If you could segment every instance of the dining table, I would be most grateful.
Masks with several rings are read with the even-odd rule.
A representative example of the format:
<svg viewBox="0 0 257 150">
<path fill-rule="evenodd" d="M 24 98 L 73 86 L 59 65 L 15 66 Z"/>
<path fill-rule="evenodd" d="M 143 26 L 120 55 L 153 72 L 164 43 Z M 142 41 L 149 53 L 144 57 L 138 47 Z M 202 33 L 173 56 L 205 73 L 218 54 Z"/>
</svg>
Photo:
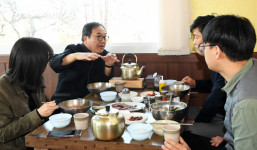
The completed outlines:
<svg viewBox="0 0 257 150">
<path fill-rule="evenodd" d="M 25 143 L 27 147 L 32 147 L 37 150 L 45 150 L 64 149 L 68 149 L 81 150 L 79 149 L 88 150 L 129 150 L 133 149 L 148 150 L 160 150 L 164 142 L 164 137 L 158 135 L 154 133 L 151 134 L 148 139 L 141 141 L 137 141 L 132 138 L 126 128 L 128 125 L 125 126 L 125 131 L 121 137 L 114 140 L 106 141 L 96 139 L 93 133 L 90 121 L 94 114 L 90 111 L 88 111 L 90 119 L 89 120 L 88 128 L 82 131 L 81 135 L 72 137 L 49 137 L 49 132 L 57 130 L 76 130 L 73 119 L 70 124 L 64 128 L 58 129 L 54 128 L 49 121 L 45 122 L 45 123 L 26 135 L 25 138 Z M 106 102 L 102 101 L 100 96 L 97 94 L 90 93 L 82 99 L 90 101 L 92 105 L 104 105 L 109 104 L 114 102 Z M 155 121 L 150 110 L 149 106 L 147 106 L 138 111 L 146 114 L 148 118 L 145 123 L 150 123 Z M 149 89 L 135 89 L 139 96 L 141 92 L 145 91 L 149 91 Z M 115 102 L 120 102 L 121 100 L 119 96 L 117 95 Z"/>
</svg>

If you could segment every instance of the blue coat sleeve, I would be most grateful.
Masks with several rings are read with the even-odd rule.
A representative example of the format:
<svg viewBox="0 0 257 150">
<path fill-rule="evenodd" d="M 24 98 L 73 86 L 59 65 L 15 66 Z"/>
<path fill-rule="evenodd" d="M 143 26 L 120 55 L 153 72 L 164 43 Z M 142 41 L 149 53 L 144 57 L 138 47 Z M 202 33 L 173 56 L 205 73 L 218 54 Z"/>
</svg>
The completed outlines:
<svg viewBox="0 0 257 150">
<path fill-rule="evenodd" d="M 215 117 L 217 113 L 223 115 L 225 115 L 224 104 L 225 106 L 226 98 L 226 94 L 221 88 L 225 85 L 225 81 L 223 77 L 219 74 L 215 72 L 213 72 L 212 75 L 212 85 L 211 91 L 204 103 L 202 110 L 199 113 L 195 119 L 195 122 L 207 122 L 205 123 L 211 122 L 211 120 Z"/>
</svg>

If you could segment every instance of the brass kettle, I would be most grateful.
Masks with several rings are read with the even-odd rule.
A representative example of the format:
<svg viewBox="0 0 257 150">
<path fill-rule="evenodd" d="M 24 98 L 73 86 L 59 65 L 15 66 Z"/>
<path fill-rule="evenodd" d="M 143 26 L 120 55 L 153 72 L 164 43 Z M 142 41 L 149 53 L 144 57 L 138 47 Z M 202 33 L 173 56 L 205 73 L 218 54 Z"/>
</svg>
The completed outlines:
<svg viewBox="0 0 257 150">
<path fill-rule="evenodd" d="M 123 80 L 135 80 L 142 75 L 143 69 L 144 68 L 146 67 L 144 66 L 142 66 L 139 70 L 139 67 L 137 63 L 137 56 L 133 53 L 127 53 L 123 55 L 121 67 L 121 76 Z M 131 60 L 128 60 L 128 63 L 124 63 L 124 58 L 128 55 L 133 55 L 135 57 L 136 61 L 136 63 L 131 62 Z"/>
<path fill-rule="evenodd" d="M 109 107 L 107 104 L 106 109 L 102 109 L 96 112 L 96 115 L 93 116 L 91 120 L 91 124 L 94 136 L 98 139 L 101 140 L 112 140 L 121 137 L 124 132 L 125 128 L 125 120 L 122 114 L 119 114 L 119 110 L 114 108 L 110 109 L 110 105 Z"/>
</svg>

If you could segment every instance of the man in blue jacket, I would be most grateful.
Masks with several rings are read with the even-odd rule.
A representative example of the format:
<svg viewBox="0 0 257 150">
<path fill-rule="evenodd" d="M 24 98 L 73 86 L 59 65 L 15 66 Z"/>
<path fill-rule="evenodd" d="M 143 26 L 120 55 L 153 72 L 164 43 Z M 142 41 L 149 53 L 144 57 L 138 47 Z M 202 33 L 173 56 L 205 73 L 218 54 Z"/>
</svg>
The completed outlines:
<svg viewBox="0 0 257 150">
<path fill-rule="evenodd" d="M 76 98 L 82 98 L 89 93 L 87 86 L 89 83 L 100 82 L 108 82 L 113 75 L 113 66 L 115 62 L 119 62 L 115 54 L 110 53 L 104 49 L 107 41 L 108 40 L 108 36 L 104 26 L 99 23 L 95 22 L 91 22 L 86 24 L 83 28 L 82 35 L 82 39 L 83 43 L 75 45 L 73 44 L 69 45 L 65 48 L 64 52 L 54 56 L 50 63 L 51 68 L 57 73 L 59 73 L 58 80 L 57 88 L 54 94 L 51 99 L 56 101 L 57 104 L 63 101 Z"/>
</svg>

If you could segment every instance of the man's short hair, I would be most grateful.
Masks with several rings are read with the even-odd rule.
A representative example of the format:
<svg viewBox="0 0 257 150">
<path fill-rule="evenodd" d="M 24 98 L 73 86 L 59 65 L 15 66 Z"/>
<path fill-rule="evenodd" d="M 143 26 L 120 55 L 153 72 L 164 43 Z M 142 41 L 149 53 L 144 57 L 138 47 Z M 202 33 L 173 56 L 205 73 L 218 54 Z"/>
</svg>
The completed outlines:
<svg viewBox="0 0 257 150">
<path fill-rule="evenodd" d="M 202 32 L 207 24 L 209 24 L 207 23 L 216 17 L 212 15 L 207 15 L 205 16 L 198 16 L 194 21 L 190 27 L 190 32 L 193 32 L 194 29 L 198 28 L 201 33 L 202 33 Z"/>
<path fill-rule="evenodd" d="M 254 28 L 250 22 L 247 18 L 233 15 L 223 15 L 217 17 L 209 22 L 203 31 L 203 39 L 204 43 L 206 43 L 219 46 L 220 48 L 227 56 L 231 61 L 238 61 L 247 60 L 251 58 L 253 53 L 256 41 L 256 34 Z"/>
<path fill-rule="evenodd" d="M 85 24 L 82 31 L 82 41 L 84 41 L 83 37 L 86 36 L 90 37 L 92 33 L 92 31 L 95 27 L 102 26 L 105 30 L 105 27 L 101 24 L 97 22 L 92 22 Z"/>
</svg>

